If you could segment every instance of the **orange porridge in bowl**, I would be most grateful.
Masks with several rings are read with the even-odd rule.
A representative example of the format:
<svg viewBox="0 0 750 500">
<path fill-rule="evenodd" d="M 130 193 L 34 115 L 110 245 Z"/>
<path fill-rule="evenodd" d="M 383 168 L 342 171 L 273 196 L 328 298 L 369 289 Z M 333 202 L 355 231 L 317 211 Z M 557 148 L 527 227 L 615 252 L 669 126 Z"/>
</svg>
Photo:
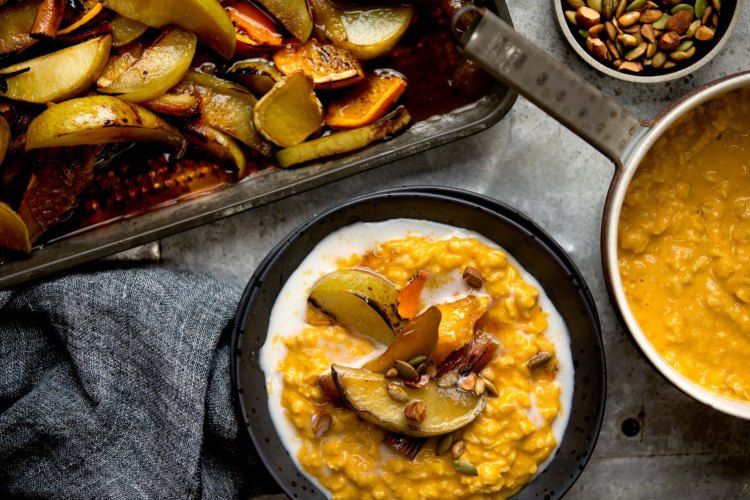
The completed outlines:
<svg viewBox="0 0 750 500">
<path fill-rule="evenodd" d="M 750 90 L 742 89 L 730 92 L 695 109 L 670 128 L 651 149 L 632 180 L 625 198 L 619 223 L 618 258 L 624 290 L 633 313 L 646 336 L 665 360 L 689 379 L 724 396 L 750 402 L 750 299 Z"/>
<path fill-rule="evenodd" d="M 333 237 L 338 258 L 323 250 L 316 264 L 298 269 L 300 282 L 291 277 L 273 308 L 278 322 L 272 320 L 261 358 L 269 389 L 269 408 L 279 407 L 275 423 L 301 469 L 332 498 L 505 498 L 516 493 L 544 466 L 562 438 L 572 398 L 572 365 L 564 323 L 539 285 L 501 249 L 472 233 L 422 221 L 399 220 L 384 229 L 400 237 L 378 237 L 363 245 L 363 231 L 378 235 L 383 226 L 367 224 L 350 225 L 355 250 Z M 398 315 L 384 307 L 373 321 L 387 317 L 395 324 L 393 339 L 384 343 L 351 330 L 345 313 L 332 314 L 330 297 L 347 281 L 349 287 L 354 279 L 374 280 L 373 276 L 392 286 L 402 302 L 406 295 L 419 297 L 414 319 L 399 316 L 410 308 L 397 303 Z M 426 351 L 411 350 L 404 333 L 434 313 L 436 343 Z M 493 348 L 482 362 L 457 373 L 445 368 L 466 361 L 460 350 L 478 342 L 477 338 L 488 339 Z M 406 431 L 406 441 L 418 449 L 412 458 L 383 442 Z M 303 297 L 295 313 L 279 308 L 279 300 L 291 301 L 292 293 Z M 410 381 L 397 364 L 419 367 L 421 377 Z M 368 303 L 386 302 L 387 291 L 375 291 Z M 423 403 L 423 420 L 409 414 L 408 408 Z M 473 283 L 463 275 L 470 266 L 480 281 Z M 332 378 L 333 396 L 320 379 Z M 417 294 L 403 292 L 420 280 Z M 295 315 L 300 317 L 297 328 L 288 326 Z M 458 380 L 444 383 L 454 373 Z M 389 355 L 400 349 L 401 356 Z M 324 260 L 328 268 L 318 268 Z"/>
</svg>

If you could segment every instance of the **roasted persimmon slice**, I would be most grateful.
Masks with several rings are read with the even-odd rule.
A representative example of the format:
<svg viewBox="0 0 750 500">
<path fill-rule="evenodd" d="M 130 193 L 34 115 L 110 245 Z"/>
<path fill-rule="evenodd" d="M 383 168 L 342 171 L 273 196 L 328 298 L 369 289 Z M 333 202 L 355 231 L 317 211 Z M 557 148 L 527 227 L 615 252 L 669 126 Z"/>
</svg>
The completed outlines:
<svg viewBox="0 0 750 500">
<path fill-rule="evenodd" d="M 280 31 L 281 31 L 272 18 L 260 9 L 251 4 L 232 0 L 223 7 L 228 14 L 234 26 L 238 41 L 248 45 L 258 45 L 268 47 L 280 47 L 283 43 L 283 36 Z"/>
<path fill-rule="evenodd" d="M 329 44 L 321 44 L 313 38 L 304 44 L 298 43 L 291 43 L 274 53 L 273 59 L 277 69 L 283 74 L 287 75 L 300 70 L 312 78 L 317 88 L 328 89 L 344 87 L 357 83 L 364 78 L 364 73 L 360 62 L 349 52 Z"/>
<path fill-rule="evenodd" d="M 325 124 L 334 129 L 344 129 L 361 127 L 373 123 L 386 114 L 403 93 L 407 86 L 406 78 L 399 73 L 391 70 L 378 70 L 342 97 L 332 102 L 328 107 L 325 119 Z"/>
</svg>

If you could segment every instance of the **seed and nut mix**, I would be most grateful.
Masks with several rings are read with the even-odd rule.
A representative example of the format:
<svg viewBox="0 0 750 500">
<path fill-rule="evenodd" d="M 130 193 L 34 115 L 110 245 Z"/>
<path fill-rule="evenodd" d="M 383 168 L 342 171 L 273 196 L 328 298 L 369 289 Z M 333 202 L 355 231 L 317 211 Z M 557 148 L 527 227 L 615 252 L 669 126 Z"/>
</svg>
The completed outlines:
<svg viewBox="0 0 750 500">
<path fill-rule="evenodd" d="M 640 74 L 652 67 L 652 72 L 665 72 L 690 63 L 698 50 L 709 50 L 718 26 L 722 0 L 560 0 L 564 2 L 566 20 L 582 38 L 587 49 L 596 59 L 623 72 Z"/>
</svg>

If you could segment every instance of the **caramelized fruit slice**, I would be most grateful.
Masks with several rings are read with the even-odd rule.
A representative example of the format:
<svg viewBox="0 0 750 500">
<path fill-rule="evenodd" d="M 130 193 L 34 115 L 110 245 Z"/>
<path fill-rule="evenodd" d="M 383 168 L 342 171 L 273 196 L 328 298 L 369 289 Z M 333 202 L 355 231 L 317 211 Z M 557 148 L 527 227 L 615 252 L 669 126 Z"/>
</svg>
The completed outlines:
<svg viewBox="0 0 750 500">
<path fill-rule="evenodd" d="M 129 43 L 137 39 L 148 29 L 147 25 L 135 20 L 127 18 L 127 17 L 117 14 L 112 21 L 112 25 L 113 47 L 120 47 Z"/>
<path fill-rule="evenodd" d="M 126 17 L 140 22 L 152 27 L 161 28 L 171 24 L 195 33 L 202 42 L 215 50 L 218 54 L 227 59 L 231 58 L 234 54 L 236 43 L 234 27 L 225 11 L 217 0 L 106 0 L 106 6 L 112 10 Z"/>
<path fill-rule="evenodd" d="M 273 88 L 258 101 L 254 109 L 254 121 L 256 129 L 265 137 L 272 142 L 282 147 L 290 147 L 301 143 L 321 129 L 323 124 L 322 114 L 323 108 L 313 89 L 313 80 L 301 71 L 296 71 L 275 84 Z"/>
<path fill-rule="evenodd" d="M 385 115 L 392 106 L 400 97 L 406 89 L 407 85 L 406 78 L 397 72 L 388 70 L 377 70 L 373 75 L 369 76 L 345 95 L 329 104 L 325 119 L 326 124 L 330 127 L 336 129 L 344 129 L 355 128 L 371 124 Z"/>
<path fill-rule="evenodd" d="M 306 42 L 310 36 L 313 26 L 312 18 L 306 0 L 258 0 L 262 5 L 283 24 L 286 29 L 302 42 Z"/>
<path fill-rule="evenodd" d="M 364 71 L 359 61 L 350 53 L 331 44 L 322 44 L 311 38 L 306 44 L 290 43 L 285 47 L 276 51 L 273 56 L 274 62 L 278 70 L 286 76 L 300 69 L 313 79 L 317 88 L 331 89 L 343 87 L 355 84 L 364 78 Z"/>
<path fill-rule="evenodd" d="M 6 248 L 21 252 L 29 253 L 31 250 L 31 244 L 27 227 L 19 215 L 6 204 L 0 201 L 0 247 Z"/>
<path fill-rule="evenodd" d="M 410 321 L 397 333 L 395 338 L 383 354 L 365 364 L 362 369 L 378 372 L 384 372 L 398 360 L 407 361 L 419 355 L 424 355 L 429 359 L 436 347 L 438 340 L 438 333 L 441 320 L 441 314 L 439 309 L 433 306 L 429 308 L 423 313 Z"/>
<path fill-rule="evenodd" d="M 411 121 L 411 116 L 404 106 L 399 106 L 392 112 L 378 121 L 370 125 L 354 129 L 342 131 L 281 150 L 275 155 L 281 168 L 286 168 L 297 164 L 338 154 L 348 153 L 364 147 L 370 144 L 393 136 L 403 131 Z"/>
<path fill-rule="evenodd" d="M 30 122 L 27 131 L 26 150 L 51 147 L 102 144 L 112 142 L 137 142 L 141 141 L 162 142 L 172 145 L 180 152 L 184 150 L 185 140 L 181 133 L 146 108 L 109 96 L 102 95 L 72 99 L 48 108 Z"/>
<path fill-rule="evenodd" d="M 440 326 L 438 345 L 433 358 L 436 363 L 442 362 L 448 354 L 468 343 L 474 335 L 475 323 L 487 310 L 489 303 L 489 297 L 485 295 L 470 295 L 456 301 L 438 305 L 444 318 Z"/>
<path fill-rule="evenodd" d="M 32 45 L 35 41 L 30 35 L 31 30 L 40 1 L 36 0 L 24 0 L 3 7 L 0 11 L 0 54 L 7 54 Z"/>
<path fill-rule="evenodd" d="M 387 389 L 388 380 L 381 374 L 365 370 L 336 365 L 332 365 L 332 373 L 333 379 L 347 405 L 361 417 L 387 430 L 411 436 L 426 437 L 444 434 L 461 428 L 473 421 L 483 409 L 486 403 L 486 393 L 479 397 L 472 392 L 462 391 L 455 387 L 441 388 L 432 380 L 420 389 L 404 387 L 410 399 L 405 402 L 397 402 L 389 396 Z M 426 404 L 425 418 L 420 422 L 407 419 L 404 414 L 405 407 L 411 402 L 419 400 Z"/>
<path fill-rule="evenodd" d="M 0 115 L 0 165 L 2 165 L 4 159 L 9 147 L 11 140 L 11 133 L 10 128 L 6 120 Z"/>
<path fill-rule="evenodd" d="M 197 48 L 197 39 L 194 33 L 177 28 L 167 31 L 149 47 L 144 51 L 140 58 L 116 76 L 108 85 L 100 86 L 99 91 L 104 93 L 119 94 L 119 98 L 133 102 L 143 102 L 163 95 L 172 87 L 180 82 L 187 73 Z M 103 83 L 101 78 L 98 83 Z"/>
<path fill-rule="evenodd" d="M 222 162 L 232 166 L 236 169 L 239 180 L 246 174 L 247 159 L 245 154 L 237 142 L 227 134 L 202 123 L 198 122 L 193 124 L 188 125 L 188 130 L 195 134 L 187 137 L 189 141 L 201 149 L 207 152 Z"/>
<path fill-rule="evenodd" d="M 393 340 L 395 332 L 404 324 L 396 311 L 397 305 L 398 291 L 392 283 L 377 274 L 361 269 L 341 269 L 325 275 L 315 283 L 308 298 L 308 302 L 325 313 L 343 326 L 363 335 L 368 336 L 383 343 L 388 344 Z"/>
<path fill-rule="evenodd" d="M 12 99 L 34 103 L 43 103 L 62 101 L 81 93 L 93 84 L 102 72 L 107 63 L 111 44 L 111 35 L 106 35 L 42 56 L 1 69 L 0 74 L 17 72 L 29 68 L 24 72 L 7 78 L 8 90 L 2 96 Z"/>
</svg>

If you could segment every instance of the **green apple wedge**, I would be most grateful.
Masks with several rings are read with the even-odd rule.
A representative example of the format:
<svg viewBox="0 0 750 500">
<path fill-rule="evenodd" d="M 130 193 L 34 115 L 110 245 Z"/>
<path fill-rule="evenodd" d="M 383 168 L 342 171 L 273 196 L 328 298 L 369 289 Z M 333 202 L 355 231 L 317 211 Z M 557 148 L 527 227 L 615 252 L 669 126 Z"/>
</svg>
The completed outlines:
<svg viewBox="0 0 750 500">
<path fill-rule="evenodd" d="M 220 55 L 227 59 L 231 58 L 234 54 L 236 46 L 236 37 L 233 25 L 228 15 L 217 0 L 164 0 L 160 1 L 146 0 L 105 0 L 106 7 L 127 18 L 138 21 L 152 27 L 161 28 L 171 24 L 193 32 L 198 36 L 199 40 L 213 49 Z"/>
<path fill-rule="evenodd" d="M 397 313 L 398 291 L 393 284 L 381 276 L 363 269 L 340 269 L 323 276 L 314 284 L 308 297 L 308 302 L 345 327 L 362 335 L 370 337 L 382 343 L 389 344 L 393 341 L 395 332 L 403 326 L 404 321 Z"/>
<path fill-rule="evenodd" d="M 181 133 L 152 112 L 141 106 L 110 96 L 100 95 L 73 99 L 51 106 L 31 121 L 27 129 L 26 150 L 41 148 L 101 144 L 116 142 L 136 142 L 143 141 L 168 143 L 181 153 L 185 147 L 185 139 Z"/>
<path fill-rule="evenodd" d="M 105 35 L 61 50 L 0 69 L 0 74 L 16 74 L 7 78 L 8 90 L 4 93 L 0 92 L 0 96 L 15 100 L 42 104 L 63 101 L 79 94 L 87 89 L 95 82 L 106 66 L 111 46 L 111 35 Z"/>
<path fill-rule="evenodd" d="M 439 387 L 436 381 L 430 380 L 425 386 L 418 388 L 402 387 L 408 397 L 403 402 L 392 399 L 388 392 L 389 383 L 399 383 L 385 378 L 383 374 L 334 364 L 331 368 L 332 378 L 342 398 L 351 409 L 364 419 L 390 431 L 417 437 L 430 437 L 449 433 L 461 428 L 474 421 L 486 405 L 487 395 L 476 396 L 473 391 L 464 391 L 455 386 L 449 387 Z M 404 413 L 405 408 L 411 401 L 422 401 L 426 407 L 425 416 L 421 422 L 407 419 Z"/>
<path fill-rule="evenodd" d="M 195 33 L 177 28 L 168 30 L 141 54 L 139 59 L 119 73 L 109 84 L 98 88 L 101 93 L 118 94 L 119 98 L 133 102 L 141 102 L 151 100 L 164 94 L 183 79 L 188 71 L 197 47 L 197 39 Z"/>
</svg>

